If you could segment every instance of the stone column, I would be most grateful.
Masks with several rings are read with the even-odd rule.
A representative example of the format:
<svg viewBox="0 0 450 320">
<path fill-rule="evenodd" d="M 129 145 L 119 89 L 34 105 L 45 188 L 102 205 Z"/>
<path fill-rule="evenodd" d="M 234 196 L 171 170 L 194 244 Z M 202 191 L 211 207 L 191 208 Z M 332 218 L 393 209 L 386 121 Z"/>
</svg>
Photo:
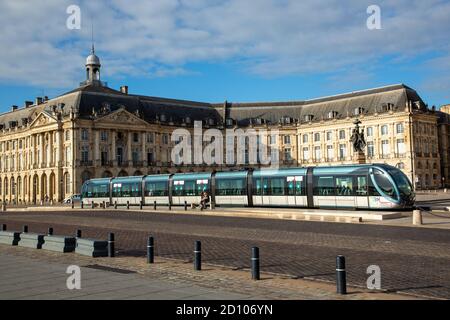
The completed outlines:
<svg viewBox="0 0 450 320">
<path fill-rule="evenodd" d="M 147 167 L 148 163 L 147 165 L 146 148 L 146 132 L 143 132 L 142 135 L 142 149 L 141 153 L 142 153 L 141 158 L 142 164 L 143 162 L 143 167 Z"/>
<path fill-rule="evenodd" d="M 116 133 L 113 129 L 111 132 L 112 145 L 111 143 L 111 159 L 114 167 L 118 166 L 117 165 L 116 152 Z"/>
<path fill-rule="evenodd" d="M 40 146 L 39 150 L 40 154 L 39 159 L 39 167 L 43 168 L 42 167 L 42 166 L 44 163 L 44 135 L 42 132 L 39 136 L 40 142 Z"/>
<path fill-rule="evenodd" d="M 63 146 L 61 143 L 61 131 L 58 130 L 55 132 L 56 136 L 56 151 L 55 164 L 56 167 L 60 167 L 61 155 L 62 149 L 63 151 Z"/>
<path fill-rule="evenodd" d="M 54 132 L 50 132 L 49 135 L 49 140 L 47 154 L 47 161 L 48 167 L 51 167 L 51 163 L 52 163 L 54 159 L 53 158 L 53 138 Z"/>
<path fill-rule="evenodd" d="M 94 166 L 97 167 L 100 165 L 100 139 L 99 134 L 100 136 L 100 132 L 99 130 L 95 130 L 94 137 Z"/>
<path fill-rule="evenodd" d="M 132 139 L 132 133 L 130 130 L 127 135 L 127 156 L 128 166 L 132 166 L 132 149 L 131 145 Z"/>
</svg>

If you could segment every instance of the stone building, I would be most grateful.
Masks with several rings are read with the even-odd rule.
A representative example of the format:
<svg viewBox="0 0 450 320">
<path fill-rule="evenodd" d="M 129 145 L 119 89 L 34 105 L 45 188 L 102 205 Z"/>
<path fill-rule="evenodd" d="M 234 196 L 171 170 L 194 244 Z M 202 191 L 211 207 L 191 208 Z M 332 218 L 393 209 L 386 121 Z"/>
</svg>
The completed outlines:
<svg viewBox="0 0 450 320">
<path fill-rule="evenodd" d="M 174 146 L 171 135 L 176 128 L 193 129 L 194 121 L 202 121 L 203 129 L 216 128 L 223 131 L 228 128 L 279 129 L 278 141 L 281 166 L 304 166 L 349 164 L 356 162 L 350 138 L 355 120 L 359 118 L 366 137 L 366 161 L 387 163 L 402 169 L 418 188 L 438 187 L 449 180 L 448 158 L 450 154 L 449 105 L 438 111 L 428 108 L 416 91 L 402 84 L 304 101 L 248 103 L 233 103 L 227 102 L 216 104 L 169 99 L 129 94 L 126 85 L 117 90 L 108 87 L 100 78 L 101 64 L 93 49 L 86 61 L 86 79 L 78 88 L 52 99 L 45 97 L 25 102 L 23 107 L 13 106 L 10 112 L 0 114 L 0 200 L 11 202 L 36 202 L 48 200 L 59 201 L 74 193 L 79 193 L 83 182 L 91 178 L 209 170 L 234 170 L 251 165 L 223 165 L 219 166 L 193 165 L 174 165 L 171 161 L 171 151 Z"/>
</svg>

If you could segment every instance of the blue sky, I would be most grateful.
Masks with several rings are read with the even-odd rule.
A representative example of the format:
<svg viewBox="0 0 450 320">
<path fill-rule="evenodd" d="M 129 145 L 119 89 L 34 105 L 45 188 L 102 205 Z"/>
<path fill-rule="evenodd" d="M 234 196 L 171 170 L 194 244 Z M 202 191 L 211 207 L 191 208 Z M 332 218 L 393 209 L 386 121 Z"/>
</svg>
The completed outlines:
<svg viewBox="0 0 450 320">
<path fill-rule="evenodd" d="M 0 7 L 0 111 L 8 111 L 11 105 L 22 106 L 24 101 L 45 95 L 52 97 L 73 89 L 85 78 L 84 61 L 90 50 L 91 22 L 95 27 L 96 52 L 102 60 L 102 79 L 115 89 L 128 84 L 131 93 L 210 102 L 235 101 L 275 101 L 308 99 L 392 84 L 403 83 L 415 89 L 430 106 L 450 103 L 450 2 L 437 0 L 420 1 L 412 0 L 385 1 L 341 0 L 320 1 L 308 0 L 186 0 L 83 1 L 48 0 L 38 6 L 35 1 L 18 0 L 1 0 Z M 73 3 L 81 8 L 81 30 L 70 30 L 66 27 L 67 7 Z M 377 4 L 381 10 L 381 30 L 369 30 L 365 22 L 370 15 L 366 11 L 370 4 Z"/>
</svg>

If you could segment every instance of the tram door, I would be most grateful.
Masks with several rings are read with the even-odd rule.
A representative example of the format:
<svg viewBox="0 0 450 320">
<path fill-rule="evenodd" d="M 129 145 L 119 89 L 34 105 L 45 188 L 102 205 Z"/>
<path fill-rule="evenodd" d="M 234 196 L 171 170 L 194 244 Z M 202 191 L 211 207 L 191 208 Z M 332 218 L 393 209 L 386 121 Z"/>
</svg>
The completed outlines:
<svg viewBox="0 0 450 320">
<path fill-rule="evenodd" d="M 368 200 L 368 185 L 367 181 L 368 177 L 366 176 L 357 176 L 355 177 L 356 191 L 356 207 L 359 208 L 367 208 L 369 207 Z"/>
</svg>

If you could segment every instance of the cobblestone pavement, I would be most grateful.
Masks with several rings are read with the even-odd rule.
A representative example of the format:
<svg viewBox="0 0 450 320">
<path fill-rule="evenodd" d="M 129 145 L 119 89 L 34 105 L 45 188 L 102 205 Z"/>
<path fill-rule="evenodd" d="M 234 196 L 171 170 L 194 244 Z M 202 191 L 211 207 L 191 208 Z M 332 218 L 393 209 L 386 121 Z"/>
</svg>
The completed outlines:
<svg viewBox="0 0 450 320">
<path fill-rule="evenodd" d="M 389 291 L 394 291 L 426 297 L 450 298 L 450 232 L 446 230 L 373 225 L 362 225 L 319 222 L 291 221 L 224 217 L 107 211 L 99 211 L 5 213 L 0 216 L 0 223 L 7 223 L 10 230 L 20 230 L 24 224 L 28 224 L 31 232 L 45 232 L 50 225 L 55 229 L 55 234 L 73 234 L 77 228 L 83 229 L 83 236 L 106 239 L 108 232 L 115 232 L 118 256 L 139 257 L 144 255 L 147 235 L 154 235 L 156 240 L 156 254 L 161 257 L 179 259 L 187 262 L 191 262 L 194 240 L 202 240 L 204 263 L 227 266 L 239 269 L 250 268 L 250 251 L 252 246 L 261 247 L 261 269 L 266 272 L 326 281 L 334 281 L 335 256 L 339 254 L 346 255 L 349 285 L 365 287 L 367 278 L 366 270 L 369 265 L 377 265 L 381 267 L 382 288 Z"/>
<path fill-rule="evenodd" d="M 145 257 L 92 258 L 72 253 L 61 254 L 49 251 L 0 245 L 0 299 L 37 299 L 41 300 L 66 299 L 145 299 L 156 300 L 160 299 L 177 300 L 183 299 L 206 300 L 236 300 L 240 299 L 251 300 L 278 300 L 282 299 L 297 300 L 330 300 L 404 300 L 414 298 L 410 296 L 390 293 L 377 290 L 364 290 L 357 288 L 348 288 L 348 295 L 339 295 L 335 293 L 335 286 L 329 283 L 297 279 L 276 275 L 261 273 L 261 281 L 251 281 L 249 272 L 205 264 L 200 272 L 194 271 L 191 264 L 186 264 L 177 260 L 157 257 L 152 265 L 147 264 Z M 70 265 L 78 265 L 81 269 L 81 290 L 67 291 L 66 283 L 68 275 L 65 269 Z"/>
</svg>

